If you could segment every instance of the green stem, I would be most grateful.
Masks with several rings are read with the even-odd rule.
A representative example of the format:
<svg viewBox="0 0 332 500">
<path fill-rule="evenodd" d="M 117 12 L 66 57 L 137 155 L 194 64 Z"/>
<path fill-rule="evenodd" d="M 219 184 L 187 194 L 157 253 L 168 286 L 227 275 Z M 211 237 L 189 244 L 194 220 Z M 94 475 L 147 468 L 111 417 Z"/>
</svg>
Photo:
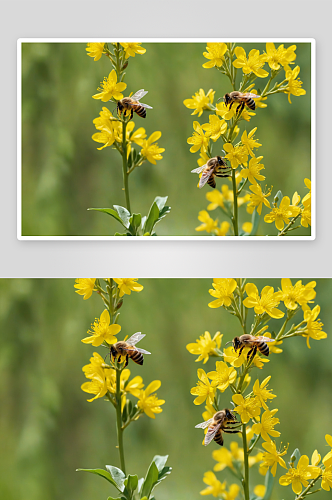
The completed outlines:
<svg viewBox="0 0 332 500">
<path fill-rule="evenodd" d="M 127 154 L 126 133 L 127 123 L 125 119 L 122 123 L 122 132 L 123 136 L 122 141 L 122 146 L 123 168 L 123 182 L 125 194 L 127 210 L 131 213 L 130 203 L 129 192 L 128 178 L 127 163 Z"/>
<path fill-rule="evenodd" d="M 248 450 L 248 454 L 250 454 L 253 450 L 259 440 L 261 436 L 259 435 L 258 435 L 253 443 Z"/>
<path fill-rule="evenodd" d="M 126 476 L 124 455 L 123 440 L 122 418 L 121 413 L 121 395 L 120 382 L 121 370 L 116 369 L 116 405 L 117 425 L 117 429 L 118 447 L 119 451 L 121 468 Z"/>
<path fill-rule="evenodd" d="M 248 456 L 249 458 L 247 446 L 246 428 L 246 424 L 243 424 L 242 427 L 243 450 L 244 452 L 244 477 L 242 483 L 244 492 L 244 496 L 245 500 L 249 500 L 249 469 Z"/>
<path fill-rule="evenodd" d="M 321 476 L 318 476 L 318 477 L 314 479 L 309 483 L 308 487 L 304 490 L 302 492 L 300 495 L 296 496 L 295 500 L 300 500 L 304 499 L 307 494 Z"/>
<path fill-rule="evenodd" d="M 237 194 L 237 190 L 235 174 L 235 169 L 232 169 L 232 180 L 233 196 L 234 196 L 233 203 L 233 216 L 232 220 L 234 231 L 234 235 L 238 237 L 238 213 Z"/>
<path fill-rule="evenodd" d="M 298 215 L 294 217 L 284 229 L 278 233 L 278 236 L 284 236 L 291 227 L 301 214 L 300 212 Z"/>
</svg>

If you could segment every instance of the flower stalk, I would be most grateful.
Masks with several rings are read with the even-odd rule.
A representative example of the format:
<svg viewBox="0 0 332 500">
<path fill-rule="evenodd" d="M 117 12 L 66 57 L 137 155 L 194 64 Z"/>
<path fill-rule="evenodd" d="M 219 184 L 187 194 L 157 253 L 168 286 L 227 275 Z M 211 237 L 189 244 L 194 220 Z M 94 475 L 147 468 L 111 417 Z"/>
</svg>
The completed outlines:
<svg viewBox="0 0 332 500">
<path fill-rule="evenodd" d="M 125 475 L 126 474 L 124 454 L 123 437 L 122 421 L 121 402 L 121 395 L 120 380 L 122 369 L 118 367 L 116 370 L 116 405 L 117 427 L 117 434 L 118 446 L 121 468 Z"/>
</svg>

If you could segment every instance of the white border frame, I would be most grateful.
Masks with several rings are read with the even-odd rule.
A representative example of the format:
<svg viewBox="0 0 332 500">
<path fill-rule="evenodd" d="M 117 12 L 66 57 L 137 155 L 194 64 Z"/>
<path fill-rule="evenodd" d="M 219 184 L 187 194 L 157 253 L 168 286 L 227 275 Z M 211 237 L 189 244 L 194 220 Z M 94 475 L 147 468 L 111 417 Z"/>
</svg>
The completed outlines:
<svg viewBox="0 0 332 500">
<path fill-rule="evenodd" d="M 137 236 L 133 237 L 113 236 L 22 236 L 22 128 L 22 112 L 21 108 L 22 100 L 22 52 L 21 47 L 23 43 L 77 43 L 100 42 L 137 42 L 138 38 L 21 38 L 17 40 L 17 239 L 25 241 L 29 240 L 52 241 L 113 241 L 124 240 L 128 241 L 147 240 L 153 241 L 170 240 L 178 240 L 222 242 L 226 240 L 241 241 L 275 240 L 284 241 L 314 240 L 316 236 L 316 40 L 312 38 L 227 38 L 223 39 L 217 38 L 139 38 L 139 43 L 202 43 L 213 42 L 264 43 L 268 42 L 281 43 L 311 43 L 311 175 L 312 195 L 311 236 L 288 236 L 284 237 L 272 236 L 227 236 L 223 237 L 197 236 Z"/>
</svg>

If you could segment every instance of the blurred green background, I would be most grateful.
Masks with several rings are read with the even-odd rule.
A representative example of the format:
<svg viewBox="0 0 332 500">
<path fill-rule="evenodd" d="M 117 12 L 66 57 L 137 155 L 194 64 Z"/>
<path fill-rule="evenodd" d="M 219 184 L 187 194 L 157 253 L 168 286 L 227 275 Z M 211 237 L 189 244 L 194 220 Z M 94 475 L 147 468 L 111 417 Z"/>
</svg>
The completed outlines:
<svg viewBox="0 0 332 500">
<path fill-rule="evenodd" d="M 23 499 L 28 500 L 102 500 L 115 494 L 113 487 L 97 476 L 75 472 L 75 468 L 98 468 L 110 464 L 119 466 L 116 444 L 115 416 L 113 408 L 100 399 L 88 404 L 88 396 L 79 388 L 85 380 L 82 370 L 94 351 L 104 351 L 81 342 L 95 317 L 99 317 L 103 309 L 102 301 L 96 293 L 87 301 L 74 292 L 74 279 L 1 279 L 0 323 L 2 342 L 0 353 L 0 388 L 1 402 L 0 425 L 0 498 L 11 500 Z M 153 380 L 160 379 L 162 383 L 157 395 L 166 400 L 162 413 L 153 420 L 144 416 L 128 427 L 124 435 L 127 471 L 143 476 L 154 454 L 169 454 L 169 464 L 174 468 L 171 476 L 159 486 L 156 494 L 158 500 L 201 498 L 199 493 L 204 487 L 203 474 L 215 465 L 212 454 L 217 445 L 202 446 L 202 432 L 193 427 L 202 420 L 203 405 L 195 407 L 190 390 L 197 383 L 197 368 L 203 367 L 186 349 L 187 344 L 194 341 L 207 330 L 213 335 L 219 330 L 224 335 L 223 344 L 239 333 L 238 321 L 222 309 L 210 309 L 207 305 L 212 299 L 208 292 L 213 279 L 139 279 L 144 291 L 126 296 L 119 320 L 123 336 L 139 331 L 148 334 L 141 345 L 152 352 L 143 367 L 130 363 L 131 375 L 142 375 L 146 386 Z M 295 338 L 283 344 L 284 353 L 272 356 L 262 371 L 256 369 L 252 374 L 261 380 L 272 374 L 270 385 L 277 397 L 270 408 L 279 408 L 279 429 L 283 443 L 288 444 L 290 453 L 296 447 L 309 456 L 317 448 L 323 457 L 329 450 L 324 439 L 325 434 L 332 434 L 331 419 L 332 408 L 331 385 L 331 338 L 332 316 L 330 306 L 332 280 L 318 279 L 316 303 L 321 306 L 321 319 L 328 336 L 327 340 L 311 341 L 311 351 L 307 348 L 305 338 Z M 277 485 L 273 500 L 294 498 L 291 490 Z M 280 280 L 272 279 L 251 279 L 260 289 L 265 285 L 280 286 Z M 233 477 L 227 472 L 218 473 L 219 479 L 233 482 Z M 225 407 L 230 405 L 230 390 L 221 396 Z M 214 369 L 215 361 L 212 357 L 204 367 L 206 371 Z M 262 483 L 264 478 L 252 470 L 253 481 Z M 330 499 L 330 493 L 324 492 L 317 497 L 322 500 Z M 281 321 L 272 320 L 270 331 L 277 328 Z M 226 445 L 233 439 L 226 436 Z"/>
<path fill-rule="evenodd" d="M 92 122 L 106 103 L 91 98 L 102 80 L 113 69 L 106 55 L 96 62 L 85 53 L 86 43 L 24 43 L 22 47 L 22 72 L 23 94 L 22 118 L 23 140 L 23 169 L 22 234 L 26 236 L 95 236 L 112 235 L 122 227 L 106 214 L 86 211 L 90 207 L 110 207 L 114 204 L 124 205 L 121 158 L 117 151 L 107 148 L 98 152 L 99 145 L 90 138 L 96 131 Z M 146 54 L 130 58 L 125 78 L 128 94 L 142 88 L 150 91 L 144 100 L 155 109 L 148 112 L 146 121 L 135 115 L 136 128 L 144 125 L 148 135 L 157 130 L 163 132 L 158 144 L 165 149 L 162 160 L 153 165 L 147 162 L 129 176 L 132 212 L 146 214 L 155 197 L 168 195 L 172 211 L 157 227 L 157 235 L 208 235 L 196 232 L 198 212 L 206 209 L 208 203 L 205 197 L 210 188 L 197 189 L 197 176 L 189 172 L 197 166 L 198 154 L 191 154 L 186 140 L 193 133 L 193 120 L 198 119 L 183 104 L 184 99 L 191 98 L 201 87 L 206 93 L 211 87 L 216 91 L 215 100 L 230 90 L 228 79 L 216 70 L 203 68 L 206 43 L 144 43 Z M 258 127 L 256 135 L 262 145 L 256 152 L 264 157 L 266 185 L 291 197 L 296 190 L 303 197 L 307 192 L 303 180 L 311 177 L 310 95 L 311 75 L 310 44 L 298 43 L 296 52 L 301 71 L 299 76 L 307 93 L 299 97 L 292 96 L 290 105 L 286 93 L 268 98 L 268 108 L 260 109 L 250 123 L 241 124 L 241 131 Z M 276 234 L 275 227 L 262 221 L 257 234 Z M 265 44 L 242 44 L 247 52 L 253 48 L 265 51 Z M 241 224 L 252 218 L 242 208 L 240 219 Z M 311 230 L 302 228 L 291 235 L 309 235 Z M 256 79 L 256 86 L 262 90 L 267 79 Z M 224 216 L 217 210 L 210 214 L 224 221 Z M 205 112 L 198 120 L 201 124 L 209 121 Z M 221 187 L 221 180 L 217 180 L 217 188 Z M 280 71 L 279 82 L 285 73 Z M 111 102 L 109 109 L 115 108 Z"/>
</svg>

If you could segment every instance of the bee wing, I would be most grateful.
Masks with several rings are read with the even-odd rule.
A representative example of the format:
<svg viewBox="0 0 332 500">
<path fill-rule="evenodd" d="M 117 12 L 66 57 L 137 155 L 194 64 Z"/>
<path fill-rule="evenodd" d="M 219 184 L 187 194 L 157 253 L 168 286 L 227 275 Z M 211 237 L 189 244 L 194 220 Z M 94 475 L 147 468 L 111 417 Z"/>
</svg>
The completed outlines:
<svg viewBox="0 0 332 500">
<path fill-rule="evenodd" d="M 146 104 L 140 102 L 139 105 L 140 103 L 140 107 L 141 106 L 148 109 L 152 109 L 154 108 Z"/>
<path fill-rule="evenodd" d="M 252 93 L 246 93 L 246 97 L 249 97 L 254 99 L 256 98 L 260 98 L 261 96 L 256 95 Z"/>
<path fill-rule="evenodd" d="M 210 425 L 212 423 L 213 419 L 214 418 L 212 418 L 208 420 L 196 425 L 195 428 L 200 428 L 204 429 Z"/>
<path fill-rule="evenodd" d="M 221 422 L 219 423 L 211 429 L 208 430 L 205 436 L 204 443 L 205 446 L 207 446 L 213 439 L 219 430 L 221 426 Z"/>
<path fill-rule="evenodd" d="M 203 173 L 200 179 L 199 184 L 199 188 L 201 188 L 206 184 L 213 173 L 213 168 L 210 169 L 204 172 Z"/>
<path fill-rule="evenodd" d="M 137 343 L 145 337 L 145 334 L 143 334 L 140 332 L 136 332 L 136 333 L 132 335 L 129 339 L 126 340 L 127 343 L 131 345 L 135 345 Z"/>
<path fill-rule="evenodd" d="M 274 342 L 275 340 L 276 339 L 267 338 L 269 337 L 260 336 L 258 337 L 256 337 L 255 340 L 266 342 Z"/>
<path fill-rule="evenodd" d="M 131 99 L 139 101 L 138 100 L 145 96 L 145 95 L 149 92 L 142 89 L 140 90 L 139 90 L 134 94 L 131 96 Z"/>
<path fill-rule="evenodd" d="M 150 352 L 143 349 L 139 348 L 136 347 L 136 351 L 137 351 L 144 354 L 151 354 Z"/>
<path fill-rule="evenodd" d="M 204 165 L 199 167 L 192 170 L 191 173 L 197 173 L 199 174 L 205 169 L 206 165 L 206 164 Z"/>
</svg>

